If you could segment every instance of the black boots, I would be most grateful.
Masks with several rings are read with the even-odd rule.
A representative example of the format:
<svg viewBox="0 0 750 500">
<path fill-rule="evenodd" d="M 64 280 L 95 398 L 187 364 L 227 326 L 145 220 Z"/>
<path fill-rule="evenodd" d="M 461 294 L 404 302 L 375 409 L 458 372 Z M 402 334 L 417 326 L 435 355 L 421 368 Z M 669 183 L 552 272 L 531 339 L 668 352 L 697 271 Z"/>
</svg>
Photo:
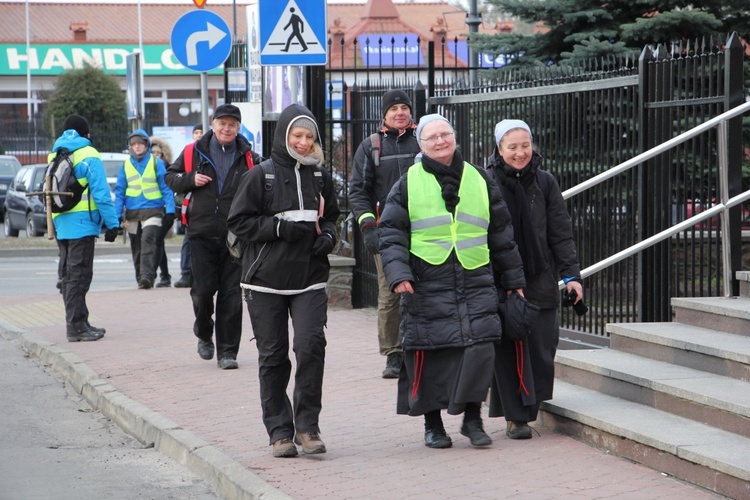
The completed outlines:
<svg viewBox="0 0 750 500">
<path fill-rule="evenodd" d="M 382 378 L 390 379 L 394 379 L 399 377 L 400 370 L 403 363 L 403 353 L 398 352 L 396 353 L 392 353 L 387 355 L 386 366 L 382 373 Z"/>
<path fill-rule="evenodd" d="M 95 341 L 101 339 L 105 333 L 104 329 L 92 328 L 85 322 L 79 322 L 70 327 L 67 328 L 67 341 L 71 342 L 88 341 Z"/>
<path fill-rule="evenodd" d="M 426 446 L 432 448 L 450 448 L 452 445 L 452 441 L 445 431 L 440 414 L 440 410 L 435 410 L 425 414 L 425 430 L 424 437 Z"/>
<path fill-rule="evenodd" d="M 484 447 L 492 444 L 492 440 L 488 434 L 484 431 L 480 413 L 482 406 L 478 403 L 467 403 L 464 414 L 464 418 L 460 433 L 469 438 L 472 446 L 477 447 Z"/>
</svg>

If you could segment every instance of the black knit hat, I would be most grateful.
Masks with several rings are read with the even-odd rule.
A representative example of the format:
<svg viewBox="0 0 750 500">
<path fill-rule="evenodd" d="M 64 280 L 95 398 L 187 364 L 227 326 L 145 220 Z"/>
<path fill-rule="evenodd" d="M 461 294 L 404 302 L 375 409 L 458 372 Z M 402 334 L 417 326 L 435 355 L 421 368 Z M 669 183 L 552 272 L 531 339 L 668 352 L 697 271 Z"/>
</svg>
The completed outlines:
<svg viewBox="0 0 750 500">
<path fill-rule="evenodd" d="M 197 130 L 203 131 L 203 125 L 200 123 L 199 123 L 194 126 L 192 131 L 195 132 Z"/>
<path fill-rule="evenodd" d="M 67 130 L 71 129 L 76 130 L 81 137 L 86 137 L 90 132 L 89 125 L 86 119 L 79 115 L 75 114 L 71 114 L 66 117 L 63 124 L 63 130 Z"/>
<path fill-rule="evenodd" d="M 392 90 L 387 92 L 383 95 L 382 102 L 382 115 L 384 116 L 390 107 L 397 104 L 406 104 L 409 108 L 411 112 L 412 108 L 413 110 L 411 101 L 407 94 L 401 90 Z"/>
</svg>

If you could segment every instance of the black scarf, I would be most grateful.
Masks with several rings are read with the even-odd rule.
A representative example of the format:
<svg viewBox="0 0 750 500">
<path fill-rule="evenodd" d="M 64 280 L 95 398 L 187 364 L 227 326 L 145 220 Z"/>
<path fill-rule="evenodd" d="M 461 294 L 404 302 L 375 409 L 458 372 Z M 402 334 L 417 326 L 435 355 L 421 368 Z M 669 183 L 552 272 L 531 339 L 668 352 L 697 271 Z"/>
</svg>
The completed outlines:
<svg viewBox="0 0 750 500">
<path fill-rule="evenodd" d="M 501 184 L 503 195 L 511 216 L 515 240 L 522 258 L 525 274 L 527 278 L 535 276 L 546 270 L 548 267 L 538 239 L 535 234 L 535 229 L 531 217 L 531 207 L 526 195 L 526 189 L 536 181 L 536 171 L 541 160 L 539 156 L 533 156 L 531 162 L 520 171 L 507 165 L 496 152 L 495 168 L 499 169 L 502 174 L 497 177 Z"/>
<path fill-rule="evenodd" d="M 459 188 L 464 166 L 462 156 L 460 152 L 456 150 L 450 165 L 445 165 L 432 159 L 425 154 L 423 154 L 421 162 L 425 170 L 434 175 L 441 187 L 441 193 L 445 203 L 446 209 L 451 213 L 455 213 L 456 206 L 460 200 L 458 193 Z"/>
</svg>

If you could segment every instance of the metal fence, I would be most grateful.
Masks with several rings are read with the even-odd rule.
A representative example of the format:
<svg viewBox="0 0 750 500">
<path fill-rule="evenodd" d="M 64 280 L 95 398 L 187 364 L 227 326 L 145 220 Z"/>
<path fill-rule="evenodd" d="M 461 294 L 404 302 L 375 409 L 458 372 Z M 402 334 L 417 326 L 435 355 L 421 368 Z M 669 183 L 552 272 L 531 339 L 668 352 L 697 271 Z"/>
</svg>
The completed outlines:
<svg viewBox="0 0 750 500">
<path fill-rule="evenodd" d="M 698 43 L 644 48 L 641 54 L 567 67 L 488 69 L 445 65 L 445 43 L 436 50 L 430 42 L 426 67 L 381 68 L 356 65 L 328 64 L 326 81 L 345 81 L 339 88 L 329 84 L 328 102 L 341 102 L 341 116 L 328 118 L 329 156 L 340 175 L 348 179 L 351 159 L 358 144 L 375 129 L 380 119 L 380 96 L 390 88 L 403 88 L 415 101 L 415 119 L 427 112 L 438 112 L 450 119 L 456 129 L 458 144 L 468 161 L 484 167 L 494 148 L 493 127 L 502 118 L 521 118 L 531 125 L 536 146 L 544 158 L 543 167 L 553 173 L 565 190 L 652 147 L 743 101 L 743 48 L 736 35 L 726 43 L 706 39 Z M 567 201 L 581 263 L 587 267 L 707 207 L 717 193 L 716 134 L 711 131 L 677 149 Z M 563 328 L 604 337 L 607 322 L 670 321 L 669 297 L 719 295 L 722 287 L 718 224 L 715 218 L 633 258 L 621 262 L 587 279 L 585 289 L 590 313 L 580 318 L 567 309 L 560 310 Z M 360 244 L 357 231 L 348 231 L 356 261 L 354 307 L 377 305 L 376 271 L 371 258 Z M 734 147 L 730 175 L 737 181 L 734 195 L 740 191 L 742 154 L 741 118 L 730 124 Z M 740 269 L 741 225 L 748 225 L 737 208 L 733 250 L 734 269 Z"/>
</svg>

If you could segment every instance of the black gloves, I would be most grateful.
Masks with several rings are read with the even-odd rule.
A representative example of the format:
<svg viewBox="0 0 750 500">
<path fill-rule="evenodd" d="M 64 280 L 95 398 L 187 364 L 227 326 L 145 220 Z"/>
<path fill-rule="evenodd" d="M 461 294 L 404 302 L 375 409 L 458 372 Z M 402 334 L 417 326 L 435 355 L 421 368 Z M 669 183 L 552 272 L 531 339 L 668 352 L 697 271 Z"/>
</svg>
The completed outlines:
<svg viewBox="0 0 750 500">
<path fill-rule="evenodd" d="M 111 228 L 106 230 L 104 234 L 104 238 L 106 242 L 114 242 L 116 239 L 119 233 L 119 228 Z"/>
<path fill-rule="evenodd" d="M 167 228 L 171 227 L 173 225 L 175 218 L 175 214 L 173 213 L 167 213 L 163 218 L 162 223 L 162 227 Z"/>
<path fill-rule="evenodd" d="M 278 220 L 277 233 L 279 237 L 289 242 L 295 242 L 307 235 L 312 233 L 313 230 L 304 223 L 300 223 L 283 220 Z"/>
<path fill-rule="evenodd" d="M 369 226 L 363 230 L 364 243 L 365 247 L 370 253 L 374 255 L 379 253 L 379 237 L 377 227 L 373 226 Z"/>
<path fill-rule="evenodd" d="M 330 234 L 323 232 L 322 234 L 318 235 L 314 243 L 312 252 L 316 256 L 323 256 L 327 255 L 332 251 L 334 247 L 334 243 L 333 238 Z"/>
</svg>

